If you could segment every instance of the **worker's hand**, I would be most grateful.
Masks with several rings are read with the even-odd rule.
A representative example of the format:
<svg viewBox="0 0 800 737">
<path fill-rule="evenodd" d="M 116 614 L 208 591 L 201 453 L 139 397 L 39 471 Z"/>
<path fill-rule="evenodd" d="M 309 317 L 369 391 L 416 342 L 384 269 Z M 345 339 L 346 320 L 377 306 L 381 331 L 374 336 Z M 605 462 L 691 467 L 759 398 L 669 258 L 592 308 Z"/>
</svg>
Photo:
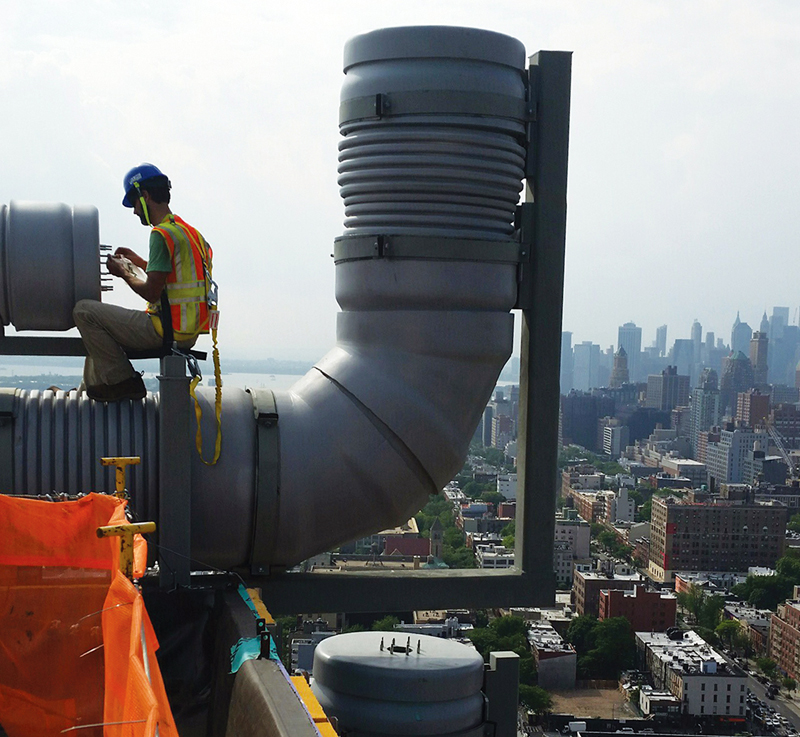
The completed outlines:
<svg viewBox="0 0 800 737">
<path fill-rule="evenodd" d="M 147 266 L 147 262 L 135 252 L 131 249 L 126 247 L 120 247 L 115 250 L 114 256 L 120 256 L 125 258 L 135 265 L 144 270 Z"/>
<path fill-rule="evenodd" d="M 131 261 L 124 256 L 115 254 L 108 257 L 106 263 L 108 272 L 115 276 L 122 278 L 133 274 L 133 271 L 131 267 Z"/>
</svg>

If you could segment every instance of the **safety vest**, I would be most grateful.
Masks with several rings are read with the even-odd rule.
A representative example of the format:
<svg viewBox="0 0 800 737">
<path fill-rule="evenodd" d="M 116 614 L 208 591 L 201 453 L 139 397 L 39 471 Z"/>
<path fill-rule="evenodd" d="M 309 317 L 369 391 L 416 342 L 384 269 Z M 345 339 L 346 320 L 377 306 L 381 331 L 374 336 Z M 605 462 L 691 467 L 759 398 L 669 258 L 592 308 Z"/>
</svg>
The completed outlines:
<svg viewBox="0 0 800 737">
<path fill-rule="evenodd" d="M 212 265 L 212 250 L 198 231 L 177 216 L 170 214 L 168 218 L 153 229 L 162 235 L 170 254 L 173 267 L 167 278 L 166 289 L 171 311 L 173 331 L 176 340 L 188 339 L 200 334 L 209 332 L 209 314 L 207 298 Z M 161 324 L 157 317 L 160 312 L 160 304 L 150 303 L 147 310 L 154 318 L 156 329 L 161 332 Z"/>
</svg>

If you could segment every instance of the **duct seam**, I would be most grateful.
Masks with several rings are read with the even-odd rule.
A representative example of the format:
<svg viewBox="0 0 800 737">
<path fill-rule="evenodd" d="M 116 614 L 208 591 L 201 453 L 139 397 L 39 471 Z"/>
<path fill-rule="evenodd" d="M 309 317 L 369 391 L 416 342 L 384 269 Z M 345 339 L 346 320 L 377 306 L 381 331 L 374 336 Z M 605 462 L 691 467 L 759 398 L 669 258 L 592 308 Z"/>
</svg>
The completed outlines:
<svg viewBox="0 0 800 737">
<path fill-rule="evenodd" d="M 422 484 L 430 489 L 430 494 L 438 494 L 439 490 L 436 484 L 417 457 L 401 438 L 371 410 L 351 392 L 328 374 L 317 367 L 313 367 L 321 374 L 331 382 L 343 395 L 349 399 L 352 403 L 376 429 L 403 461 Z"/>
</svg>

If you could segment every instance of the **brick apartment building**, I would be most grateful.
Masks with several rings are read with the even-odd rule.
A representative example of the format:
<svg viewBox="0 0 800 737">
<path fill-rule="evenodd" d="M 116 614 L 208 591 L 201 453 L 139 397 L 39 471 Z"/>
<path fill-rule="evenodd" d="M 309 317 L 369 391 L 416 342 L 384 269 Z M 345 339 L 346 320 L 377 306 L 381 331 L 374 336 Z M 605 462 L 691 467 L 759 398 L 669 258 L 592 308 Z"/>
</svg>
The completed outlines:
<svg viewBox="0 0 800 737">
<path fill-rule="evenodd" d="M 577 490 L 571 489 L 568 497 L 571 501 L 574 508 L 582 518 L 590 522 L 597 522 L 604 518 L 605 506 L 605 502 L 604 498 L 598 496 L 598 492 L 582 492 Z"/>
<path fill-rule="evenodd" d="M 777 560 L 783 555 L 788 510 L 782 506 L 743 504 L 724 502 L 684 504 L 675 499 L 653 497 L 652 506 L 649 563 L 648 569 L 651 577 L 660 582 L 672 582 L 675 571 L 744 571 L 753 566 L 773 568 Z"/>
<path fill-rule="evenodd" d="M 715 722 L 730 725 L 745 725 L 747 674 L 738 667 L 728 662 L 693 631 L 675 633 L 635 632 L 638 666 L 650 672 L 655 688 L 668 690 L 682 704 L 682 714 L 711 719 Z"/>
<path fill-rule="evenodd" d="M 636 585 L 632 591 L 618 590 L 601 590 L 599 594 L 599 619 L 604 619 L 623 616 L 630 622 L 633 631 L 665 632 L 669 628 L 675 626 L 677 611 L 677 599 L 674 594 L 655 591 L 648 591 Z"/>
<path fill-rule="evenodd" d="M 626 575 L 615 575 L 590 571 L 580 571 L 576 569 L 574 573 L 572 592 L 575 609 L 578 615 L 588 614 L 598 616 L 601 590 L 618 590 L 632 591 L 636 585 L 642 583 L 642 577 L 637 573 Z"/>
<path fill-rule="evenodd" d="M 767 394 L 762 394 L 757 390 L 749 390 L 746 392 L 740 392 L 737 396 L 737 406 L 735 419 L 739 422 L 750 427 L 764 424 L 769 413 L 770 409 L 770 396 Z"/>
<path fill-rule="evenodd" d="M 791 678 L 798 679 L 800 672 L 800 601 L 788 601 L 778 606 L 777 613 L 772 614 L 769 642 L 769 657 L 773 659 L 781 670 L 785 672 Z"/>
</svg>

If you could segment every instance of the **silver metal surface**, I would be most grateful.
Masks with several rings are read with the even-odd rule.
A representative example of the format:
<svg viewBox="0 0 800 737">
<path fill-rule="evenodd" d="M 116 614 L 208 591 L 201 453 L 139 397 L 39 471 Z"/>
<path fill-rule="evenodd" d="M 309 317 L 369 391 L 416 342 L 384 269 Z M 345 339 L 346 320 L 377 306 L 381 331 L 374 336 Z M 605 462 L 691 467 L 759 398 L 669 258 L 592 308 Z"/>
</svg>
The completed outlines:
<svg viewBox="0 0 800 737">
<path fill-rule="evenodd" d="M 377 259 L 345 262 L 337 265 L 336 284 L 336 299 L 344 311 L 418 310 L 423 311 L 447 310 L 452 311 L 507 311 L 513 306 L 516 295 L 516 278 L 517 268 L 515 264 L 492 264 L 472 262 L 449 262 L 441 261 Z"/>
<path fill-rule="evenodd" d="M 524 49 L 519 41 L 500 34 L 456 27 L 386 28 L 350 39 L 345 49 L 345 80 L 341 92 L 339 182 L 345 205 L 345 227 L 347 233 L 418 234 L 503 240 L 511 237 L 514 209 L 518 201 L 525 160 L 525 114 Z"/>
<path fill-rule="evenodd" d="M 275 392 L 280 421 L 281 488 L 275 563 L 289 565 L 347 541 L 406 520 L 423 506 L 428 496 L 438 490 L 423 467 L 395 433 L 341 387 L 315 369 L 310 372 L 287 392 Z"/>
<path fill-rule="evenodd" d="M 251 396 L 243 390 L 235 388 L 223 388 L 222 423 L 222 451 L 218 463 L 212 467 L 204 465 L 195 449 L 195 422 L 193 417 L 190 426 L 190 434 L 186 441 L 190 448 L 192 486 L 191 507 L 193 568 L 211 566 L 223 569 L 247 565 L 252 544 L 257 464 L 256 425 Z M 216 434 L 213 388 L 198 388 L 196 393 L 203 413 L 202 430 L 205 458 L 212 457 Z"/>
<path fill-rule="evenodd" d="M 62 204 L 12 201 L 9 206 L 0 208 L 0 317 L 5 325 L 12 324 L 18 330 L 66 330 L 74 326 L 71 310 L 79 299 L 100 299 L 100 271 L 98 210 L 92 206 L 69 206 Z"/>
<path fill-rule="evenodd" d="M 481 692 L 484 673 L 483 658 L 474 650 L 455 642 L 425 635 L 409 635 L 399 632 L 360 632 L 333 636 L 320 642 L 314 653 L 312 689 L 326 713 L 335 716 L 343 730 L 378 735 L 451 735 L 474 729 L 483 722 L 484 698 Z"/>
<path fill-rule="evenodd" d="M 157 464 L 156 419 L 158 396 L 150 394 L 142 401 L 99 404 L 76 392 L 30 391 L 17 390 L 13 402 L 14 445 L 13 493 L 27 495 L 99 491 L 111 493 L 115 490 L 115 473 L 113 469 L 101 466 L 99 458 L 106 456 L 142 456 L 142 464 L 130 467 L 127 472 L 128 489 L 137 502 L 137 511 L 143 519 L 156 505 Z"/>
</svg>

